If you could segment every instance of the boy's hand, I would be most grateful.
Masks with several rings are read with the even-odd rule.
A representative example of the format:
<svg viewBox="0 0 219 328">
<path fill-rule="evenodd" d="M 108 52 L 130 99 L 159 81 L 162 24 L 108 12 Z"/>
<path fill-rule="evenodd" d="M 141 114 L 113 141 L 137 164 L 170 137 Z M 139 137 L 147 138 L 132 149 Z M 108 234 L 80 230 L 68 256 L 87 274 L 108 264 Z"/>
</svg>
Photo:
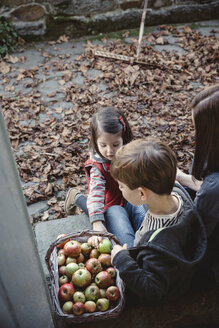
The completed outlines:
<svg viewBox="0 0 219 328">
<path fill-rule="evenodd" d="M 126 250 L 128 249 L 128 245 L 126 244 L 122 245 L 124 246 L 116 245 L 114 246 L 111 252 L 111 261 L 113 261 L 113 259 L 117 253 L 121 251 L 122 250 Z"/>
</svg>

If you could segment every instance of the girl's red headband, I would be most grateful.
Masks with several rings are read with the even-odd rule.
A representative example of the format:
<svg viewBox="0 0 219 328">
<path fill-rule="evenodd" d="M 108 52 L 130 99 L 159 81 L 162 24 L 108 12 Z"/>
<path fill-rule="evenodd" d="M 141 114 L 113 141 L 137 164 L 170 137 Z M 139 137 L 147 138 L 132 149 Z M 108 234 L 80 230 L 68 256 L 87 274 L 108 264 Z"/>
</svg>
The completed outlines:
<svg viewBox="0 0 219 328">
<path fill-rule="evenodd" d="M 124 133 L 126 130 L 126 128 L 125 123 L 122 117 L 123 116 L 119 116 L 119 120 L 123 126 Z"/>
</svg>

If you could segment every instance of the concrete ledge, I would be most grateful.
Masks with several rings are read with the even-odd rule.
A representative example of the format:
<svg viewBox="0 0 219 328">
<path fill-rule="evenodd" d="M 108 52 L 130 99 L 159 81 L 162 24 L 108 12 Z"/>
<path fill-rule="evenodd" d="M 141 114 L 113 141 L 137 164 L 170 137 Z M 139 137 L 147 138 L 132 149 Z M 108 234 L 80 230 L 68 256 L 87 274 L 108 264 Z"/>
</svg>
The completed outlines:
<svg viewBox="0 0 219 328">
<path fill-rule="evenodd" d="M 93 328 L 106 328 L 134 328 L 207 328 L 219 328 L 219 288 L 213 290 L 195 293 L 188 295 L 178 301 L 179 302 L 170 303 L 160 306 L 147 306 L 127 305 L 121 314 L 117 318 L 108 320 L 86 323 L 86 327 Z M 45 262 L 45 255 L 50 245 L 60 233 L 68 233 L 91 229 L 91 226 L 88 217 L 85 215 L 79 215 L 75 216 L 70 216 L 66 218 L 38 223 L 35 227 L 35 233 L 38 250 L 44 271 L 46 276 L 48 276 L 48 271 Z M 67 328 L 71 326 L 61 321 L 57 321 L 57 328 Z M 85 328 L 84 324 L 78 324 L 73 326 L 76 328 Z M 133 300 L 133 304 L 135 304 L 135 300 Z"/>
<path fill-rule="evenodd" d="M 37 223 L 34 229 L 36 238 L 37 246 L 40 257 L 45 275 L 48 275 L 48 272 L 45 260 L 45 256 L 52 242 L 54 242 L 59 234 L 64 233 L 69 234 L 67 233 L 77 232 L 83 230 L 91 229 L 92 228 L 88 218 L 84 213 L 83 215 L 71 216 L 65 218 L 54 220 Z"/>
</svg>

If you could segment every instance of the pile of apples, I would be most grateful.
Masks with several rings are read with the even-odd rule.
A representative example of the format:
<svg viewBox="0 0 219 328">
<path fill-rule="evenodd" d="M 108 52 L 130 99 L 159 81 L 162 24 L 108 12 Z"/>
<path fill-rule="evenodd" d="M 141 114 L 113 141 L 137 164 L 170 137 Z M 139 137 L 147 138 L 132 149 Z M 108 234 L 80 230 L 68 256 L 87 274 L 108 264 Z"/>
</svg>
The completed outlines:
<svg viewBox="0 0 219 328">
<path fill-rule="evenodd" d="M 120 293 L 119 289 L 116 285 L 116 269 L 112 266 L 111 259 L 112 242 L 107 238 L 103 238 L 99 244 L 98 248 L 93 248 L 89 237 L 86 242 L 80 243 L 79 241 L 69 239 L 57 245 L 58 250 L 57 254 L 57 258 L 59 277 L 59 285 L 58 296 L 62 310 L 66 314 L 73 314 L 79 316 L 86 312 L 91 313 L 98 311 L 105 311 L 115 306 L 115 302 L 120 298 Z"/>
</svg>

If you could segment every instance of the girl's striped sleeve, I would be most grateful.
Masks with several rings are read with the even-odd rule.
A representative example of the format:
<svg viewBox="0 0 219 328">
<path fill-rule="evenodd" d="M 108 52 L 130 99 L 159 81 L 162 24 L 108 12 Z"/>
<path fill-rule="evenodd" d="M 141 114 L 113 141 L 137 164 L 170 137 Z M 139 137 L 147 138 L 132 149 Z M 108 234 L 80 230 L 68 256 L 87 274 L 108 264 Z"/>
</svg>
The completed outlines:
<svg viewBox="0 0 219 328">
<path fill-rule="evenodd" d="M 89 214 L 90 222 L 92 223 L 96 221 L 104 221 L 104 211 L 105 191 L 106 181 L 104 176 L 102 174 L 97 167 L 93 166 L 90 171 L 90 179 L 89 192 L 87 202 L 87 206 Z"/>
</svg>

